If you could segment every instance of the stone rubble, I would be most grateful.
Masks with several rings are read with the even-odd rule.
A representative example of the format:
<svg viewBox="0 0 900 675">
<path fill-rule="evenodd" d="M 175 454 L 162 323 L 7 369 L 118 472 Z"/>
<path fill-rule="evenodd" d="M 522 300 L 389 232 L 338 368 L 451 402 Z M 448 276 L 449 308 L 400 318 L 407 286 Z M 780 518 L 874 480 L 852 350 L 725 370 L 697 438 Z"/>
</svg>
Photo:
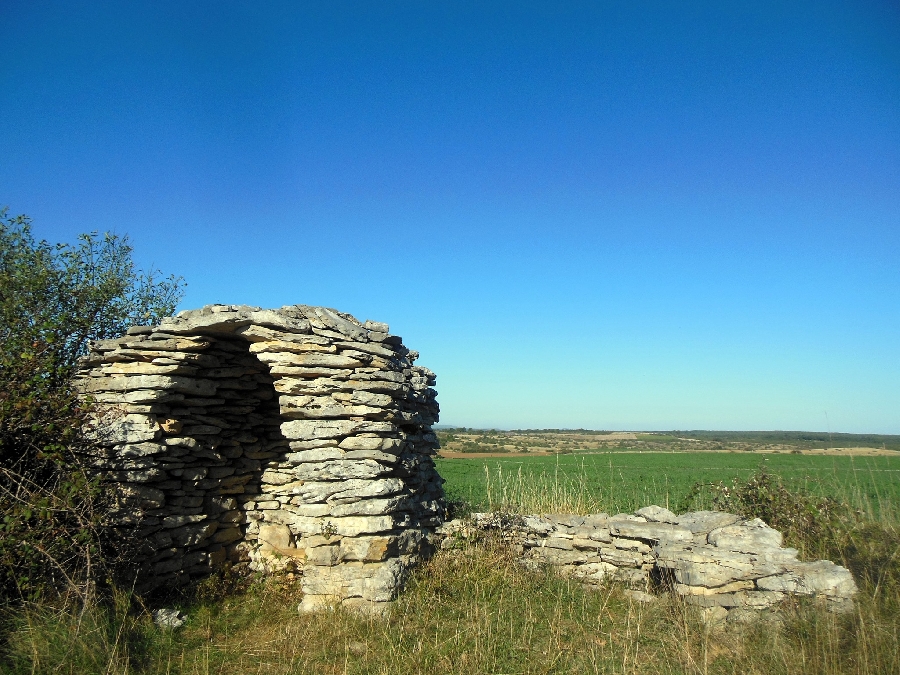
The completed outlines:
<svg viewBox="0 0 900 675">
<path fill-rule="evenodd" d="M 82 395 L 95 403 L 96 413 L 87 430 L 101 449 L 91 460 L 118 497 L 115 526 L 131 528 L 149 547 L 142 588 L 176 585 L 209 573 L 228 561 L 262 571 L 292 567 L 302 570 L 305 610 L 336 602 L 376 612 L 394 598 L 411 565 L 428 552 L 445 512 L 442 482 L 431 459 L 439 444 L 430 426 L 438 421 L 434 373 L 413 364 L 419 353 L 407 349 L 383 322 L 363 322 L 333 309 L 298 305 L 269 310 L 246 306 L 212 305 L 163 320 L 157 327 L 133 327 L 121 338 L 95 342 L 82 362 L 76 383 Z"/>
<path fill-rule="evenodd" d="M 788 595 L 815 596 L 826 600 L 833 609 L 847 609 L 858 589 L 849 570 L 829 561 L 799 562 L 796 549 L 782 548 L 782 535 L 759 519 L 744 520 L 733 514 L 710 511 L 689 512 L 680 516 L 658 506 L 648 506 L 631 514 L 578 516 L 566 514 L 530 515 L 523 516 L 494 513 L 473 513 L 470 518 L 446 522 L 438 531 L 444 538 L 441 548 L 452 549 L 461 541 L 476 538 L 482 533 L 492 533 L 516 548 L 523 563 L 531 566 L 550 565 L 562 574 L 595 585 L 607 580 L 619 580 L 642 592 L 639 600 L 647 601 L 646 589 L 664 587 L 672 590 L 690 604 L 734 610 L 761 609 L 776 605 Z"/>
</svg>

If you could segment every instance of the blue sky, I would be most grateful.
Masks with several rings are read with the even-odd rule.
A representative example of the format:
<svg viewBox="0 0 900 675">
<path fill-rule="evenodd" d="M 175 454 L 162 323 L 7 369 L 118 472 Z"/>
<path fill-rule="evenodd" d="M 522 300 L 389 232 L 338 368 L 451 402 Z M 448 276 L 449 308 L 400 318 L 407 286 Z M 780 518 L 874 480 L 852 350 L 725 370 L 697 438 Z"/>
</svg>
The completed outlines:
<svg viewBox="0 0 900 675">
<path fill-rule="evenodd" d="M 131 236 L 139 263 L 186 277 L 185 309 L 213 302 L 262 305 L 321 304 L 389 323 L 437 374 L 443 423 L 472 426 L 625 429 L 791 429 L 900 433 L 900 7 L 895 2 L 559 3 L 40 2 L 0 0 L 0 203 L 33 217 L 39 237 L 69 242 L 81 231 L 110 230 Z"/>
</svg>

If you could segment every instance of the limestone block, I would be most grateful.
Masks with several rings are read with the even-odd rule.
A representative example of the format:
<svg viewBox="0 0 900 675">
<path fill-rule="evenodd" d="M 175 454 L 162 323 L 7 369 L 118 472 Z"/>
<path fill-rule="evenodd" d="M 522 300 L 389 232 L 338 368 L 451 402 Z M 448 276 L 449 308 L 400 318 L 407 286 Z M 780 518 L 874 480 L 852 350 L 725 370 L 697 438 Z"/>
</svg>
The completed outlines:
<svg viewBox="0 0 900 675">
<path fill-rule="evenodd" d="M 163 480 L 167 477 L 166 472 L 157 468 L 149 468 L 144 470 L 122 471 L 118 471 L 112 472 L 106 477 L 121 483 L 151 483 Z"/>
<path fill-rule="evenodd" d="M 371 479 L 388 473 L 391 469 L 374 460 L 366 459 L 353 460 L 345 459 L 310 463 L 302 463 L 290 468 L 291 474 L 295 480 L 313 481 L 357 479 Z"/>
<path fill-rule="evenodd" d="M 377 377 L 364 378 L 360 375 L 348 378 L 343 386 L 350 390 L 362 390 L 376 393 L 391 394 L 397 395 L 405 393 L 408 386 L 401 381 L 391 379 L 387 376 L 394 374 L 387 372 L 380 372 Z"/>
<path fill-rule="evenodd" d="M 645 557 L 641 552 L 608 547 L 599 548 L 597 552 L 601 561 L 612 564 L 618 567 L 627 567 L 638 568 L 644 563 Z"/>
<path fill-rule="evenodd" d="M 339 447 L 345 450 L 381 450 L 384 439 L 376 436 L 374 437 L 351 436 L 340 441 Z"/>
<path fill-rule="evenodd" d="M 248 347 L 250 352 L 255 354 L 270 353 L 292 353 L 296 354 L 309 353 L 325 353 L 332 354 L 337 353 L 337 347 L 331 344 L 316 342 L 275 340 L 255 342 Z"/>
<path fill-rule="evenodd" d="M 227 554 L 225 548 L 222 548 L 214 551 L 210 551 L 209 556 L 209 561 L 210 567 L 214 568 L 218 568 L 226 562 L 227 558 Z"/>
<path fill-rule="evenodd" d="M 137 443 L 154 440 L 162 435 L 153 415 L 133 414 L 120 415 L 115 411 L 102 411 L 89 422 L 85 430 L 86 437 L 102 446 L 112 446 L 120 444 Z"/>
<path fill-rule="evenodd" d="M 336 543 L 335 544 L 315 547 L 308 547 L 305 549 L 306 557 L 306 562 L 311 565 L 322 566 L 333 566 L 338 564 L 343 560 L 340 544 Z"/>
<path fill-rule="evenodd" d="M 277 365 L 282 367 L 287 366 L 312 368 L 347 369 L 353 369 L 364 366 L 364 362 L 352 357 L 341 354 L 335 354 L 303 351 L 299 353 L 283 351 L 279 352 L 270 352 L 257 352 L 257 356 L 263 363 Z"/>
<path fill-rule="evenodd" d="M 277 515 L 287 523 L 294 534 L 319 534 L 330 529 L 336 535 L 353 537 L 364 534 L 376 534 L 391 531 L 395 525 L 395 520 L 391 515 L 335 517 L 326 519 L 298 516 L 287 513 L 281 512 Z"/>
<path fill-rule="evenodd" d="M 689 530 L 694 534 L 703 533 L 707 533 L 714 529 L 734 524 L 740 520 L 739 516 L 722 512 L 712 511 L 699 511 L 681 515 L 677 519 L 678 525 Z"/>
<path fill-rule="evenodd" d="M 326 501 L 331 504 L 345 504 L 359 501 L 363 499 L 393 495 L 400 492 L 405 488 L 402 480 L 398 478 L 381 478 L 373 480 L 358 480 L 352 479 L 339 482 L 305 482 L 292 488 L 291 492 L 311 503 Z"/>
<path fill-rule="evenodd" d="M 389 346 L 386 346 L 377 342 L 368 342 L 368 343 L 348 341 L 340 341 L 336 343 L 337 348 L 358 351 L 382 357 L 389 360 L 397 357 L 397 352 Z"/>
<path fill-rule="evenodd" d="M 527 532 L 540 536 L 548 534 L 554 530 L 554 524 L 547 519 L 536 516 L 525 516 L 522 523 Z"/>
<path fill-rule="evenodd" d="M 572 538 L 568 537 L 555 536 L 551 536 L 543 540 L 542 546 L 549 548 L 553 548 L 563 550 L 573 550 L 574 547 Z"/>
<path fill-rule="evenodd" d="M 366 499 L 346 504 L 339 504 L 330 507 L 330 514 L 334 516 L 339 517 L 354 515 L 382 515 L 394 513 L 410 505 L 409 497 L 403 496 L 378 499 Z"/>
<path fill-rule="evenodd" d="M 281 508 L 287 512 L 302 516 L 320 518 L 325 516 L 338 515 L 351 515 L 349 514 L 334 514 L 332 506 L 326 503 L 310 504 L 303 503 L 303 500 L 293 496 L 289 502 L 290 507 L 285 506 L 282 502 L 279 502 L 280 506 L 274 508 Z"/>
<path fill-rule="evenodd" d="M 318 462 L 343 459 L 345 453 L 336 446 L 325 446 L 286 454 L 284 457 L 285 464 L 290 465 L 294 465 L 307 462 Z"/>
<path fill-rule="evenodd" d="M 379 408 L 385 408 L 391 406 L 395 403 L 395 399 L 390 395 L 362 390 L 356 390 L 349 392 L 338 392 L 331 395 L 334 399 L 346 404 Z"/>
<path fill-rule="evenodd" d="M 118 345 L 135 350 L 142 350 L 146 349 L 158 352 L 181 352 L 204 351 L 211 345 L 211 341 L 200 338 L 181 337 L 173 339 L 149 339 L 142 338 L 126 339 L 118 341 Z"/>
<path fill-rule="evenodd" d="M 672 512 L 665 508 L 655 505 L 644 507 L 635 511 L 635 515 L 645 518 L 648 522 L 668 523 L 673 524 L 677 523 L 677 516 Z"/>
<path fill-rule="evenodd" d="M 332 610 L 337 606 L 342 604 L 340 595 L 317 595 L 306 592 L 298 606 L 298 612 L 301 614 L 307 614 Z"/>
<path fill-rule="evenodd" d="M 361 422 L 349 420 L 329 420 L 325 421 L 313 420 L 297 420 L 281 423 L 281 430 L 285 438 L 296 440 L 327 439 L 348 436 L 360 430 L 362 426 Z"/>
<path fill-rule="evenodd" d="M 372 563 L 371 566 L 378 566 L 372 575 L 365 578 L 362 596 L 363 599 L 372 602 L 388 602 L 394 599 L 401 588 L 408 573 L 408 566 L 401 560 L 394 558 L 380 563 Z"/>
<path fill-rule="evenodd" d="M 258 538 L 261 552 L 267 552 L 278 551 L 292 547 L 292 537 L 290 529 L 286 525 L 271 523 L 261 523 L 259 526 Z"/>
<path fill-rule="evenodd" d="M 857 593 L 857 587 L 849 570 L 830 561 L 823 560 L 809 563 L 796 563 L 783 573 L 763 578 L 757 579 L 757 586 L 763 590 L 811 595 L 823 595 L 841 598 L 851 597 Z"/>
<path fill-rule="evenodd" d="M 366 329 L 371 332 L 378 332 L 389 333 L 389 326 L 387 323 L 374 321 L 370 320 L 366 320 L 362 325 Z"/>
<path fill-rule="evenodd" d="M 632 514 L 619 513 L 608 518 L 610 525 L 623 522 L 626 523 L 632 523 L 637 522 L 642 523 L 647 522 L 646 518 Z"/>
<path fill-rule="evenodd" d="M 153 487 L 139 484 L 119 483 L 117 486 L 117 495 L 121 503 L 131 505 L 138 509 L 154 509 L 161 508 L 165 503 L 166 499 L 163 491 Z"/>
<path fill-rule="evenodd" d="M 184 400 L 184 394 L 163 390 L 147 389 L 123 392 L 119 391 L 111 393 L 102 391 L 91 394 L 91 398 L 98 403 L 123 404 L 151 404 L 163 402 L 168 403 L 177 403 Z M 76 384 L 76 388 L 80 391 L 85 391 L 85 386 L 82 380 L 80 384 Z"/>
<path fill-rule="evenodd" d="M 117 362 L 106 366 L 102 370 L 102 374 L 153 375 L 194 375 L 197 371 L 196 367 L 181 365 L 162 365 L 144 362 Z"/>
<path fill-rule="evenodd" d="M 118 445 L 113 448 L 114 455 L 123 460 L 138 458 L 143 458 L 166 452 L 166 446 L 160 443 L 144 442 Z"/>
<path fill-rule="evenodd" d="M 183 426 L 182 422 L 176 419 L 168 418 L 159 420 L 158 424 L 163 433 L 169 435 L 177 434 L 182 430 Z"/>
<path fill-rule="evenodd" d="M 215 381 L 198 379 L 181 376 L 157 375 L 116 375 L 107 377 L 79 380 L 79 388 L 83 393 L 104 392 L 128 392 L 144 389 L 160 390 L 200 396 L 214 396 L 217 386 Z"/>
<path fill-rule="evenodd" d="M 198 544 L 212 535 L 217 530 L 217 523 L 213 521 L 211 522 L 203 522 L 186 525 L 169 531 L 174 543 L 179 546 L 193 546 Z"/>
<path fill-rule="evenodd" d="M 767 550 L 780 548 L 782 544 L 782 534 L 778 531 L 768 527 L 764 522 L 757 518 L 747 523 L 716 528 L 709 533 L 708 538 L 709 543 L 719 548 L 748 553 L 760 553 Z"/>
<path fill-rule="evenodd" d="M 213 306 L 208 306 L 198 310 L 187 310 L 174 317 L 163 319 L 159 326 L 160 330 L 176 334 L 206 331 L 214 333 L 231 333 L 240 327 L 255 324 L 290 332 L 304 333 L 309 331 L 309 322 L 301 318 L 292 317 L 276 310 L 262 310 L 258 308 L 242 307 L 238 309 L 226 305 L 227 310 L 215 311 Z"/>
<path fill-rule="evenodd" d="M 331 344 L 330 340 L 309 334 L 308 331 L 299 333 L 275 329 L 260 325 L 255 325 L 252 324 L 236 328 L 234 334 L 239 335 L 245 339 L 252 343 L 259 342 L 275 342 L 279 341 L 300 342 L 315 344 Z"/>
<path fill-rule="evenodd" d="M 743 580 L 729 583 L 716 587 L 711 588 L 703 586 L 690 586 L 682 584 L 674 584 L 674 589 L 678 594 L 683 596 L 690 595 L 711 595 L 719 593 L 732 593 L 738 591 L 755 589 L 756 585 L 752 580 Z"/>
<path fill-rule="evenodd" d="M 227 544 L 238 540 L 243 537 L 240 527 L 233 526 L 222 529 L 218 529 L 212 536 L 212 542 L 219 544 Z"/>
<path fill-rule="evenodd" d="M 396 464 L 400 458 L 396 455 L 375 450 L 353 450 L 347 452 L 344 457 L 348 460 L 355 460 L 366 459 L 376 461 L 385 464 Z"/>
<path fill-rule="evenodd" d="M 206 520 L 207 516 L 203 514 L 195 514 L 191 515 L 187 514 L 183 514 L 179 515 L 173 515 L 162 518 L 162 527 L 167 528 L 177 528 L 189 524 L 201 522 Z"/>
<path fill-rule="evenodd" d="M 644 522 L 610 521 L 610 533 L 615 535 L 647 541 L 671 543 L 690 542 L 694 539 L 691 530 L 675 525 L 661 522 Z"/>
<path fill-rule="evenodd" d="M 397 550 L 396 537 L 380 536 L 382 537 L 358 537 L 346 538 L 341 541 L 341 556 L 343 560 L 370 562 L 382 561 L 395 554 Z"/>
<path fill-rule="evenodd" d="M 325 447 L 338 447 L 338 441 L 334 439 L 314 439 L 302 441 L 296 440 L 288 441 L 288 447 L 292 450 L 296 450 L 300 451 Z"/>
<path fill-rule="evenodd" d="M 279 400 L 281 406 L 280 411 L 283 418 L 294 419 L 324 419 L 354 417 L 384 418 L 388 411 L 370 406 L 358 405 L 344 405 L 329 396 L 316 397 L 312 396 L 286 396 L 282 395 Z"/>
</svg>

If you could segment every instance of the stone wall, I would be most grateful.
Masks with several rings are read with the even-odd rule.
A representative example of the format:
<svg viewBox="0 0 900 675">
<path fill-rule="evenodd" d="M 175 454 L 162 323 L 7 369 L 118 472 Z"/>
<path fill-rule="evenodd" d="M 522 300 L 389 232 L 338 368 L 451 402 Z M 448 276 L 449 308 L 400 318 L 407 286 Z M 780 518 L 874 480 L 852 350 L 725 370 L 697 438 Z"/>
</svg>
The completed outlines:
<svg viewBox="0 0 900 675">
<path fill-rule="evenodd" d="M 637 588 L 640 597 L 652 588 L 673 590 L 689 603 L 722 611 L 761 609 L 776 605 L 788 595 L 818 596 L 835 609 L 849 607 L 858 588 L 848 570 L 829 561 L 799 562 L 796 549 L 782 547 L 782 534 L 758 519 L 745 520 L 733 514 L 708 510 L 677 515 L 659 506 L 648 506 L 631 514 L 578 516 L 567 514 L 518 516 L 493 513 L 473 514 L 470 518 L 446 523 L 438 531 L 445 537 L 442 547 L 453 549 L 457 541 L 471 539 L 482 533 L 492 533 L 515 547 L 523 562 L 529 565 L 551 565 L 564 574 L 593 585 L 612 579 Z"/>
<path fill-rule="evenodd" d="M 101 449 L 92 460 L 118 498 L 115 525 L 130 529 L 147 543 L 146 572 L 140 577 L 143 589 L 182 583 L 209 573 L 227 561 L 259 570 L 294 566 L 301 570 L 306 610 L 330 601 L 375 610 L 393 598 L 411 565 L 427 552 L 445 511 L 441 483 L 431 458 L 439 444 L 430 426 L 438 420 L 434 373 L 413 363 L 419 354 L 406 348 L 384 323 L 358 320 L 332 309 L 297 305 L 269 311 L 245 306 L 215 305 L 181 313 L 154 327 L 131 328 L 122 338 L 93 343 L 77 377 L 80 391 L 98 405 L 89 430 Z"/>
</svg>

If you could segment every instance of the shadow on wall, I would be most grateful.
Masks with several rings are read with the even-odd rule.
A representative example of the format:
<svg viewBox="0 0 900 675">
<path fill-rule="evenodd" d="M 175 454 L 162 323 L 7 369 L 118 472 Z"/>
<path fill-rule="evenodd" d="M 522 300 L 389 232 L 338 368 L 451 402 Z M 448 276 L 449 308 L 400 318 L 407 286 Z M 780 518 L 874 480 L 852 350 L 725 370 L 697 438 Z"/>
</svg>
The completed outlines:
<svg viewBox="0 0 900 675">
<path fill-rule="evenodd" d="M 144 388 L 95 394 L 102 411 L 93 433 L 107 452 L 96 464 L 109 471 L 120 492 L 119 525 L 138 525 L 137 535 L 145 542 L 143 568 L 147 574 L 139 579 L 139 591 L 163 584 L 182 584 L 193 576 L 203 576 L 226 561 L 240 563 L 247 524 L 246 505 L 254 506 L 260 490 L 260 479 L 269 462 L 288 451 L 288 442 L 281 433 L 278 399 L 268 367 L 249 351 L 250 341 L 236 336 L 160 336 L 148 328 L 137 328 L 120 341 L 105 360 L 130 358 L 102 364 L 102 375 Z"/>
</svg>

